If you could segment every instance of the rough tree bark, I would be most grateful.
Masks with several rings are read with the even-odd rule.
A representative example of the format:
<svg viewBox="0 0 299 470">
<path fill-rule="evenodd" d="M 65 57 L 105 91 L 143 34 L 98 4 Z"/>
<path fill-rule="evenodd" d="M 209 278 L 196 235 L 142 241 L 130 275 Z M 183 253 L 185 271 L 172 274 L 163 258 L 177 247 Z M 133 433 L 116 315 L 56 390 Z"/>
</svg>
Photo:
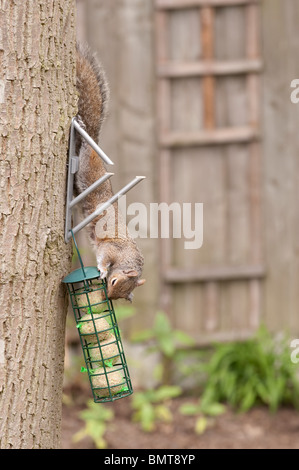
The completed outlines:
<svg viewBox="0 0 299 470">
<path fill-rule="evenodd" d="M 60 444 L 61 407 L 64 355 L 64 341 L 67 298 L 60 280 L 69 272 L 71 257 L 70 246 L 64 244 L 64 230 L 67 146 L 70 120 L 76 111 L 75 72 L 75 0 L 0 0 L 0 147 L 1 151 L 0 186 L 1 215 L 0 222 L 0 423 L 0 448 L 57 448 Z"/>
</svg>

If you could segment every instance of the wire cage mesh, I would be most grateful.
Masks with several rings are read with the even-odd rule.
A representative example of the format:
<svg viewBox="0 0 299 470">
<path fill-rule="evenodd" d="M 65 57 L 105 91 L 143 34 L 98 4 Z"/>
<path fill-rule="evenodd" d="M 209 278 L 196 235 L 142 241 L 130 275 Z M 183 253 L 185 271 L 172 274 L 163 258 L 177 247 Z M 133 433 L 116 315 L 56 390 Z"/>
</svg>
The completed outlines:
<svg viewBox="0 0 299 470">
<path fill-rule="evenodd" d="M 81 266 L 82 267 L 70 273 L 63 281 L 67 287 L 71 302 L 72 308 L 74 314 L 82 348 L 87 371 L 94 401 L 99 402 L 113 401 L 127 396 L 133 393 L 131 381 L 118 325 L 112 302 L 108 297 L 106 280 L 102 280 L 96 267 L 84 267 L 76 242 L 73 236 Z"/>
</svg>

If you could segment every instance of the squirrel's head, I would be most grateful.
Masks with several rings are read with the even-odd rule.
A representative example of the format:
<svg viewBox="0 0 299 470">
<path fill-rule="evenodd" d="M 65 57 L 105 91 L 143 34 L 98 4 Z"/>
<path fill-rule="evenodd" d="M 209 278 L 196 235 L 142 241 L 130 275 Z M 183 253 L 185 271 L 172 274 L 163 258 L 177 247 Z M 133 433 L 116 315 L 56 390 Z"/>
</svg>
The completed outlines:
<svg viewBox="0 0 299 470">
<path fill-rule="evenodd" d="M 115 271 L 110 273 L 107 278 L 107 293 L 109 299 L 116 299 L 123 298 L 132 301 L 133 296 L 132 292 L 135 288 L 144 284 L 146 279 L 140 279 L 136 270 L 131 269 L 124 271 Z"/>
</svg>

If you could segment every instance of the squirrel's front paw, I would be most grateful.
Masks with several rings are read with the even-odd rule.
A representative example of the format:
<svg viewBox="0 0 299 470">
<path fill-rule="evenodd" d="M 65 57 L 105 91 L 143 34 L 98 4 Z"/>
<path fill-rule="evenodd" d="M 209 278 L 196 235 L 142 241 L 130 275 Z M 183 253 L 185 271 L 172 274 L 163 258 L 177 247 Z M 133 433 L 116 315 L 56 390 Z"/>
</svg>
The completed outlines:
<svg viewBox="0 0 299 470">
<path fill-rule="evenodd" d="M 100 277 L 101 279 L 105 279 L 107 277 L 108 273 L 108 267 L 105 267 L 99 264 L 97 265 L 97 269 L 98 269 L 100 273 Z"/>
<path fill-rule="evenodd" d="M 104 271 L 98 268 L 98 269 L 100 272 L 100 277 L 101 279 L 105 279 L 107 276 L 108 272 L 109 271 L 105 270 Z"/>
<path fill-rule="evenodd" d="M 100 272 L 100 278 L 103 279 L 107 277 L 108 271 L 110 264 L 105 261 L 104 257 L 102 254 L 98 254 L 97 259 L 97 268 Z"/>
</svg>

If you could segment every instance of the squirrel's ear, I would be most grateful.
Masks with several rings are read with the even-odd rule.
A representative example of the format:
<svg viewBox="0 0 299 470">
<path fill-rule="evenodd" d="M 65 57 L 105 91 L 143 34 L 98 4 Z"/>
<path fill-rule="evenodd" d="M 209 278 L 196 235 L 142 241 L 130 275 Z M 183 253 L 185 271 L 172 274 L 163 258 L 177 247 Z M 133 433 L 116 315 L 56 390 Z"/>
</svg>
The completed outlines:
<svg viewBox="0 0 299 470">
<path fill-rule="evenodd" d="M 141 279 L 137 281 L 137 286 L 139 286 L 143 285 L 146 281 L 146 279 Z"/>
<path fill-rule="evenodd" d="M 134 277 L 138 276 L 138 272 L 135 270 L 126 270 L 128 271 L 123 271 L 125 275 L 126 273 L 127 277 Z"/>
</svg>

